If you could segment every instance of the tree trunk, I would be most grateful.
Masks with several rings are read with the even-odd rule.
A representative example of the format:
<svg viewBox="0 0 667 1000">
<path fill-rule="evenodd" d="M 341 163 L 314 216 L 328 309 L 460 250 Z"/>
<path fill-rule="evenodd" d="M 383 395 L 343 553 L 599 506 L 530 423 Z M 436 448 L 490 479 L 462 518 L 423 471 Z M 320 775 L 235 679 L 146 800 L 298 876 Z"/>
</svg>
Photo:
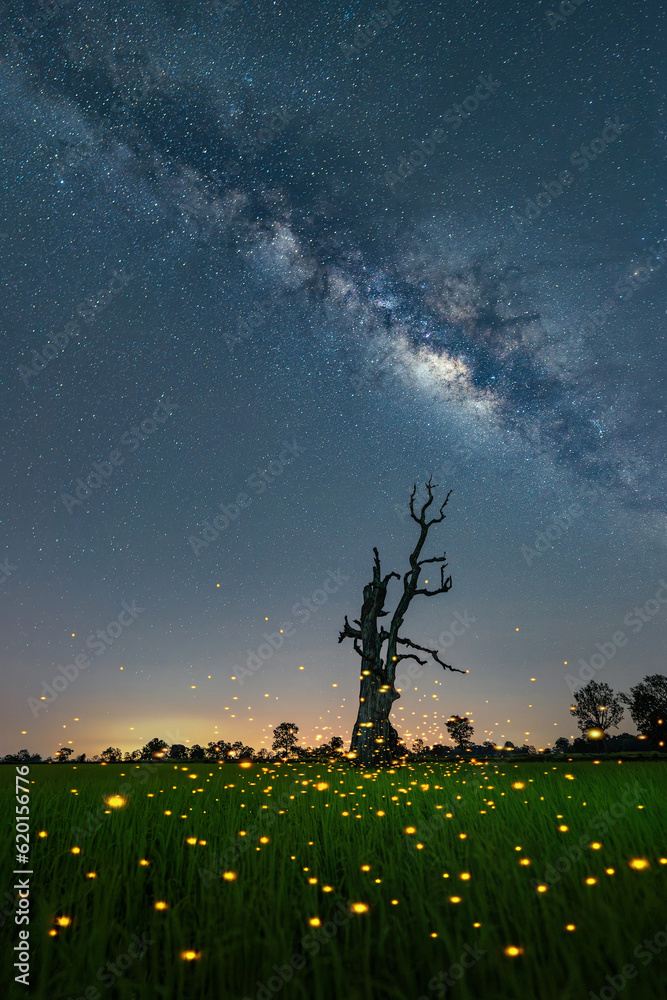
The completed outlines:
<svg viewBox="0 0 667 1000">
<path fill-rule="evenodd" d="M 362 671 L 360 687 L 360 700 L 358 714 L 352 733 L 350 751 L 356 754 L 355 763 L 362 767 L 386 766 L 394 760 L 396 748 L 398 744 L 398 734 L 389 721 L 389 715 L 393 702 L 401 696 L 380 678 L 368 669 L 368 661 L 362 660 Z"/>
</svg>

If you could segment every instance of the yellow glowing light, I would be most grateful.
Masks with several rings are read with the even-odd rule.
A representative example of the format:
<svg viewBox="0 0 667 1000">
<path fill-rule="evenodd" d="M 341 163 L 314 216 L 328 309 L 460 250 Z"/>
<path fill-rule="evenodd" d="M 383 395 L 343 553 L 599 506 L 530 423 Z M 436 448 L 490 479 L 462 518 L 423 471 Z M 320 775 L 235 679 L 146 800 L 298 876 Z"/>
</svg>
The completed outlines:
<svg viewBox="0 0 667 1000">
<path fill-rule="evenodd" d="M 504 954 L 510 957 L 515 957 L 523 953 L 523 948 L 515 946 L 507 946 L 504 950 Z"/>
<path fill-rule="evenodd" d="M 454 904 L 458 904 L 462 901 L 462 897 L 456 896 L 450 896 L 449 898 L 449 902 Z"/>
<path fill-rule="evenodd" d="M 520 859 L 519 860 L 519 865 L 524 866 L 530 866 L 531 862 L 529 858 L 522 858 Z"/>
<path fill-rule="evenodd" d="M 48 932 L 48 936 L 52 936 L 53 937 L 57 936 L 58 933 L 56 929 L 50 929 Z"/>
<path fill-rule="evenodd" d="M 196 837 L 191 837 L 186 839 L 186 843 L 190 845 L 194 845 L 198 842 Z"/>
<path fill-rule="evenodd" d="M 586 730 L 586 735 L 589 739 L 594 740 L 602 739 L 605 735 L 603 730 L 594 726 L 593 728 Z"/>
<path fill-rule="evenodd" d="M 108 797 L 105 801 L 107 805 L 111 808 L 120 808 L 126 805 L 127 799 L 120 795 L 113 795 Z"/>
<path fill-rule="evenodd" d="M 541 884 L 537 886 L 537 892 L 539 893 L 543 893 L 547 892 L 549 887 L 545 884 Z"/>
<path fill-rule="evenodd" d="M 142 866 L 146 866 L 150 865 L 150 862 L 146 859 L 140 859 L 139 861 L 139 865 Z"/>
<path fill-rule="evenodd" d="M 237 879 L 237 873 L 231 871 L 227 871 L 223 873 L 222 878 L 227 881 L 233 881 Z"/>
<path fill-rule="evenodd" d="M 154 905 L 154 909 L 159 911 L 163 911 L 169 909 L 167 901 L 156 901 Z"/>
<path fill-rule="evenodd" d="M 464 881 L 467 881 L 471 879 L 471 874 L 467 872 L 464 872 L 460 873 L 459 878 Z"/>
<path fill-rule="evenodd" d="M 599 850 L 602 848 L 602 844 L 599 842 L 594 842 L 590 844 L 590 848 L 594 850 Z"/>
<path fill-rule="evenodd" d="M 41 838 L 46 838 L 48 835 L 47 831 L 39 831 L 38 833 L 38 837 Z"/>
<path fill-rule="evenodd" d="M 351 908 L 352 912 L 359 914 L 368 912 L 369 908 L 368 904 L 361 902 L 356 902 L 351 904 Z"/>
<path fill-rule="evenodd" d="M 585 884 L 589 885 L 593 885 L 597 883 L 597 878 L 593 877 L 589 877 L 585 879 Z"/>
<path fill-rule="evenodd" d="M 615 869 L 612 867 L 610 867 L 605 869 L 606 874 L 611 875 L 615 874 Z"/>
<path fill-rule="evenodd" d="M 565 926 L 566 930 L 571 932 L 576 930 L 576 925 L 571 923 Z"/>
<path fill-rule="evenodd" d="M 267 836 L 261 836 L 258 841 L 262 844 L 266 844 L 270 842 L 270 838 Z"/>
<path fill-rule="evenodd" d="M 628 863 L 631 868 L 635 870 L 643 870 L 649 867 L 649 863 L 646 859 L 640 858 L 632 858 Z"/>
<path fill-rule="evenodd" d="M 474 922 L 473 925 L 474 928 L 479 928 L 482 926 L 481 922 Z"/>
<path fill-rule="evenodd" d="M 416 833 L 417 832 L 415 827 L 411 826 L 405 828 L 404 832 L 407 834 L 411 835 Z"/>
<path fill-rule="evenodd" d="M 252 767 L 252 762 L 250 761 L 245 761 L 245 760 L 240 762 L 240 767 L 244 769 L 246 769 Z"/>
<path fill-rule="evenodd" d="M 71 925 L 72 921 L 69 916 L 61 916 L 56 919 L 56 923 L 61 927 L 67 927 Z"/>
<path fill-rule="evenodd" d="M 320 927 L 321 925 L 321 919 L 318 917 L 313 917 L 308 919 L 308 924 L 313 927 Z"/>
<path fill-rule="evenodd" d="M 197 960 L 201 957 L 201 953 L 197 952 L 193 950 L 186 950 L 179 953 L 182 960 L 188 961 L 192 961 Z"/>
<path fill-rule="evenodd" d="M 558 826 L 558 831 L 561 832 L 568 832 L 569 828 L 566 824 L 562 824 Z"/>
<path fill-rule="evenodd" d="M 367 872 L 371 870 L 371 866 L 367 864 L 360 866 L 361 871 Z"/>
<path fill-rule="evenodd" d="M 334 891 L 333 887 L 328 885 L 326 885 L 321 887 L 321 891 L 327 893 Z"/>
<path fill-rule="evenodd" d="M 328 783 L 324 782 L 319 782 L 319 783 L 315 785 L 316 790 L 321 791 L 327 790 L 329 787 Z"/>
<path fill-rule="evenodd" d="M 575 780 L 575 776 L 570 774 L 565 774 L 564 777 L 568 780 Z"/>
<path fill-rule="evenodd" d="M 76 855 L 81 853 L 81 848 L 77 846 L 75 846 L 71 848 L 71 853 Z"/>
<path fill-rule="evenodd" d="M 520 781 L 519 781 L 512 783 L 512 788 L 518 790 L 525 788 L 525 783 Z"/>
<path fill-rule="evenodd" d="M 93 879 L 97 878 L 97 873 L 95 872 L 89 872 L 87 873 L 86 874 L 86 878 Z"/>
</svg>

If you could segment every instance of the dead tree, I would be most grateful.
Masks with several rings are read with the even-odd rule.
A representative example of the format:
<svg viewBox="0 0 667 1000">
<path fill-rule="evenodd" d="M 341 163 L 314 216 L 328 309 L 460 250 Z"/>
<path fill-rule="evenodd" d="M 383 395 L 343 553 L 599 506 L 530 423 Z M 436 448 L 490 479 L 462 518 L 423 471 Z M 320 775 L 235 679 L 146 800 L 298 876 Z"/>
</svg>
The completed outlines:
<svg viewBox="0 0 667 1000">
<path fill-rule="evenodd" d="M 360 692 L 358 715 L 353 731 L 350 750 L 356 763 L 364 767 L 375 767 L 388 764 L 394 759 L 398 736 L 389 719 L 392 704 L 401 696 L 395 687 L 396 667 L 403 660 L 412 659 L 424 666 L 428 661 L 411 652 L 400 652 L 401 647 L 426 653 L 445 670 L 464 673 L 440 660 L 437 650 L 429 649 L 399 635 L 409 605 L 416 596 L 432 597 L 449 592 L 452 585 L 451 575 L 445 579 L 446 555 L 420 559 L 430 528 L 445 519 L 444 510 L 451 494 L 451 490 L 440 508 L 439 515 L 427 520 L 427 512 L 433 502 L 433 492 L 437 487 L 430 478 L 426 485 L 428 496 L 418 515 L 415 510 L 416 483 L 410 497 L 410 515 L 419 526 L 419 538 L 409 558 L 410 567 L 402 577 L 403 589 L 387 629 L 377 621 L 390 615 L 384 609 L 388 587 L 393 578 L 402 579 L 395 571 L 382 576 L 378 549 L 374 548 L 373 580 L 364 587 L 361 615 L 352 627 L 345 615 L 345 626 L 339 636 L 339 643 L 348 637 L 353 640 L 354 648 L 361 659 Z M 430 590 L 419 586 L 422 569 L 429 564 L 440 564 L 440 586 Z"/>
</svg>

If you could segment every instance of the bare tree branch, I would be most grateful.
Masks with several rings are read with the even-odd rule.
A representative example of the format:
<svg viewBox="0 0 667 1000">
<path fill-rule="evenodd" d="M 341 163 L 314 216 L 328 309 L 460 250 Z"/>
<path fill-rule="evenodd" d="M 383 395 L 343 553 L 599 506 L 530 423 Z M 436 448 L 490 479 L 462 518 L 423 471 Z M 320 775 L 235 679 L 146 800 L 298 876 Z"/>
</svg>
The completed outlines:
<svg viewBox="0 0 667 1000">
<path fill-rule="evenodd" d="M 417 649 L 423 652 L 429 653 L 437 663 L 439 663 L 442 667 L 454 672 L 459 672 L 464 673 L 467 671 L 454 668 L 439 659 L 438 651 L 427 648 L 415 643 L 408 639 L 399 637 L 396 641 L 411 648 Z M 401 657 L 405 655 L 401 653 Z"/>
</svg>

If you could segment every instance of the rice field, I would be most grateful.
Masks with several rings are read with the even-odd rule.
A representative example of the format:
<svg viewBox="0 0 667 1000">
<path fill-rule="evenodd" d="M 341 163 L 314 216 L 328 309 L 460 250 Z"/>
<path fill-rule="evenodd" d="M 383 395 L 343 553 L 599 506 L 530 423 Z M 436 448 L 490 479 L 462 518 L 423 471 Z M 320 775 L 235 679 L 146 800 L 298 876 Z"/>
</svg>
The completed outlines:
<svg viewBox="0 0 667 1000">
<path fill-rule="evenodd" d="M 667 851 L 664 809 L 667 775 L 664 763 L 560 760 L 556 762 L 421 763 L 371 775 L 334 761 L 330 765 L 210 763 L 31 765 L 30 988 L 14 983 L 9 956 L 19 937 L 13 914 L 14 766 L 0 767 L 4 890 L 2 995 L 7 997 L 202 1000 L 332 1000 L 438 1000 L 447 995 L 459 1000 L 589 1000 L 590 995 L 608 1000 L 627 987 L 628 1000 L 661 997 L 667 966 Z"/>
</svg>

